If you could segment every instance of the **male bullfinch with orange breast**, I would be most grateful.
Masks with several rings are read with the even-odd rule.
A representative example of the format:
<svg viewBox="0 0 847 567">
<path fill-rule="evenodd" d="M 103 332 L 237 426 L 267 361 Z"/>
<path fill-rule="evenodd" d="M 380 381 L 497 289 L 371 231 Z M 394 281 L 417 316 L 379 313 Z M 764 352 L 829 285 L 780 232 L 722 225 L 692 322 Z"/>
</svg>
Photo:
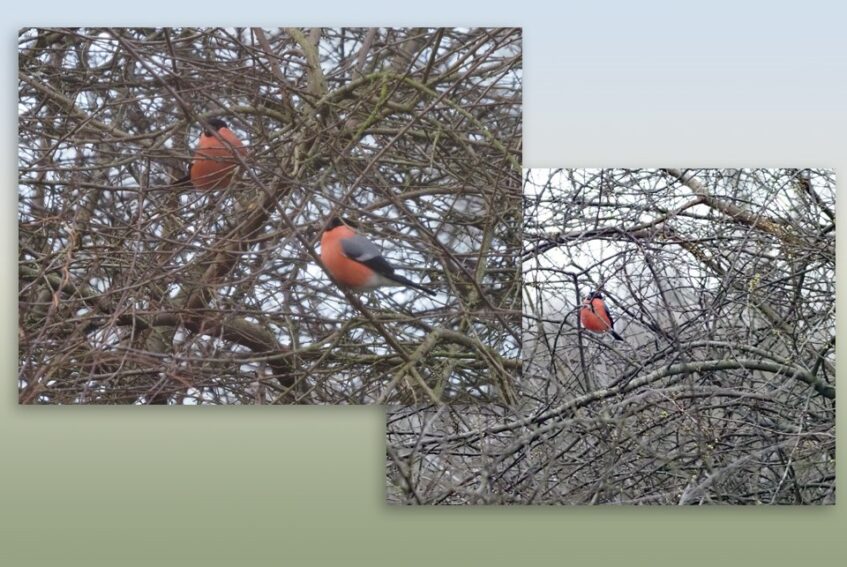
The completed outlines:
<svg viewBox="0 0 847 567">
<path fill-rule="evenodd" d="M 228 187 L 232 181 L 238 162 L 235 158 L 235 151 L 244 156 L 247 150 L 237 136 L 228 127 L 227 123 L 218 117 L 208 120 L 201 135 L 187 176 L 173 183 L 177 186 L 187 186 L 190 182 L 195 188 L 203 190 Z"/>
<path fill-rule="evenodd" d="M 322 234 L 320 257 L 325 268 L 338 283 L 356 291 L 366 291 L 385 286 L 405 286 L 420 290 L 432 296 L 437 295 L 435 292 L 396 273 L 394 269 L 381 254 L 379 248 L 368 239 L 358 234 L 342 219 L 334 216 Z"/>
<path fill-rule="evenodd" d="M 582 326 L 590 331 L 598 333 L 610 333 L 613 338 L 617 340 L 624 340 L 613 328 L 614 321 L 603 299 L 602 293 L 598 291 L 594 291 L 589 294 L 584 301 L 579 314 Z"/>
</svg>

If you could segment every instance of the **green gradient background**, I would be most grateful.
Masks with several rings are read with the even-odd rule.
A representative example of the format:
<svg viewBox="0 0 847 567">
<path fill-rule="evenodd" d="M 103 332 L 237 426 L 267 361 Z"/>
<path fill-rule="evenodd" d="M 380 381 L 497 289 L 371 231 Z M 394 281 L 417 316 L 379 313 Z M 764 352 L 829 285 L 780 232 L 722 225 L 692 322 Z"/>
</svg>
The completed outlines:
<svg viewBox="0 0 847 567">
<path fill-rule="evenodd" d="M 241 1 L 200 19 L 190 7 L 155 0 L 144 2 L 144 12 L 125 12 L 113 3 L 40 3 L 8 8 L 2 71 L 7 87 L 2 90 L 0 173 L 4 182 L 0 248 L 7 275 L 0 280 L 4 324 L 0 325 L 0 351 L 6 386 L 0 389 L 0 565 L 314 565 L 520 565 L 546 561 L 575 564 L 726 565 L 831 565 L 847 557 L 847 513 L 842 505 L 826 508 L 596 508 L 393 508 L 384 504 L 384 411 L 374 407 L 342 408 L 33 408 L 16 406 L 16 339 L 15 52 L 17 27 L 32 24 L 264 24 L 524 25 L 525 44 L 525 164 L 529 166 L 804 166 L 827 166 L 847 170 L 847 10 L 813 2 L 802 5 L 710 3 L 710 11 L 654 2 L 633 7 L 566 5 L 541 11 L 542 3 L 525 2 L 518 14 L 513 3 L 482 2 L 465 5 L 439 0 L 402 8 L 394 2 L 321 2 L 270 10 L 268 3 Z M 845 248 L 841 233 L 838 246 L 840 282 Z M 837 208 L 844 215 L 843 194 Z"/>
</svg>

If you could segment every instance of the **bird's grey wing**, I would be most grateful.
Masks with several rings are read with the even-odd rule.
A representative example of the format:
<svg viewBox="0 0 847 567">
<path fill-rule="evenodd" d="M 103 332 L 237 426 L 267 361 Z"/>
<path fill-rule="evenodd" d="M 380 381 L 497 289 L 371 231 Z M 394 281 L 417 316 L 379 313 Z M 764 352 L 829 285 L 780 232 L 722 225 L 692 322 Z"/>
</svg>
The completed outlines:
<svg viewBox="0 0 847 567">
<path fill-rule="evenodd" d="M 368 239 L 362 236 L 357 235 L 352 237 L 341 240 L 342 251 L 345 256 L 369 267 L 379 274 L 388 276 L 394 273 L 394 269 L 382 256 L 379 248 Z"/>
</svg>

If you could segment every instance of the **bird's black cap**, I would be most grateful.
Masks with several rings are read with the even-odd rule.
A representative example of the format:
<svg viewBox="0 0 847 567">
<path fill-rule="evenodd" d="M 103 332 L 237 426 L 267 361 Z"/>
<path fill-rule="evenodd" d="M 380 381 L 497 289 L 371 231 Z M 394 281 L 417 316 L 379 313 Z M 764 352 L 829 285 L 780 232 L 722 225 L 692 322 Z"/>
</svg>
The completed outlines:
<svg viewBox="0 0 847 567">
<path fill-rule="evenodd" d="M 216 131 L 222 128 L 228 128 L 227 123 L 223 120 L 219 118 L 212 118 L 206 121 L 207 125 L 212 127 Z M 207 135 L 212 135 L 212 133 L 207 126 L 203 129 Z"/>
<path fill-rule="evenodd" d="M 354 224 L 349 221 L 338 216 L 334 216 L 329 222 L 327 226 L 326 230 L 331 230 L 340 226 L 346 225 L 350 226 Z"/>
</svg>

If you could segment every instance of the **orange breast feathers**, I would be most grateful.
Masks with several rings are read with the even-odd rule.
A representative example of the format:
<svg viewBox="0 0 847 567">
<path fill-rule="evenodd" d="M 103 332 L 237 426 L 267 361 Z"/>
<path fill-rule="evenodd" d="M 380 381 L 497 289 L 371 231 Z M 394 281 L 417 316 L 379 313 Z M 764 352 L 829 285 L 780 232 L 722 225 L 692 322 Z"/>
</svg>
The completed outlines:
<svg viewBox="0 0 847 567">
<path fill-rule="evenodd" d="M 582 326 L 590 331 L 601 333 L 611 331 L 612 325 L 604 304 L 603 300 L 599 298 L 595 298 L 588 301 L 586 301 L 580 311 L 580 318 Z"/>
<path fill-rule="evenodd" d="M 373 282 L 375 273 L 372 269 L 360 263 L 345 256 L 343 252 L 341 240 L 357 235 L 354 231 L 345 225 L 341 225 L 324 232 L 321 239 L 321 261 L 327 270 L 338 283 L 353 288 L 369 287 Z"/>
<path fill-rule="evenodd" d="M 214 136 L 205 132 L 201 134 L 197 149 L 191 165 L 190 174 L 192 185 L 199 189 L 208 189 L 228 187 L 232 180 L 238 162 L 235 158 L 233 150 Z M 242 156 L 246 155 L 246 149 L 236 135 L 228 128 L 224 127 L 217 130 L 218 135 L 227 142 Z"/>
</svg>

